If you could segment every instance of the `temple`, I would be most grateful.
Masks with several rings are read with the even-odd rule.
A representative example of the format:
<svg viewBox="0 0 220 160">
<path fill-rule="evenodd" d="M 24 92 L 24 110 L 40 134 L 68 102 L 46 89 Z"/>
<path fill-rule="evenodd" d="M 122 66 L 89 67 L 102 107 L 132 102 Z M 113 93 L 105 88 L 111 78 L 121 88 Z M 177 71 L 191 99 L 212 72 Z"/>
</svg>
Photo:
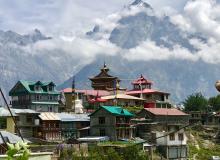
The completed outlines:
<svg viewBox="0 0 220 160">
<path fill-rule="evenodd" d="M 121 81 L 117 78 L 119 77 L 115 77 L 108 74 L 109 70 L 110 69 L 106 66 L 105 62 L 103 68 L 99 69 L 102 71 L 99 74 L 92 78 L 89 78 L 91 81 L 92 82 L 91 85 L 94 90 L 114 90 L 115 87 L 116 89 L 116 83 Z"/>
<path fill-rule="evenodd" d="M 159 90 L 152 89 L 152 81 L 149 80 L 143 77 L 143 75 L 141 75 L 141 76 L 132 82 L 133 88 L 132 90 L 126 92 L 126 94 L 138 97 L 144 99 L 145 99 L 146 102 L 144 106 L 146 108 L 169 108 L 170 106 L 169 95 L 171 94 L 161 91 L 157 91 Z"/>
</svg>

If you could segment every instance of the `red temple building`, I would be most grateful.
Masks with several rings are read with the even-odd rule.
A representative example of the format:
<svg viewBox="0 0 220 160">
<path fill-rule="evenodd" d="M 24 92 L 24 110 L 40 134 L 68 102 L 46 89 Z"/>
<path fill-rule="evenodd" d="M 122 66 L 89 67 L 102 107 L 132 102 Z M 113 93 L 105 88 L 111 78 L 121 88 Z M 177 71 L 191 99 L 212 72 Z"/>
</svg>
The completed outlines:
<svg viewBox="0 0 220 160">
<path fill-rule="evenodd" d="M 168 108 L 171 106 L 169 102 L 169 95 L 171 94 L 164 92 L 152 89 L 152 81 L 148 80 L 141 75 L 140 77 L 132 82 L 133 88 L 132 90 L 126 92 L 126 94 L 142 98 L 146 100 L 146 102 L 144 106 L 146 108 Z"/>
</svg>

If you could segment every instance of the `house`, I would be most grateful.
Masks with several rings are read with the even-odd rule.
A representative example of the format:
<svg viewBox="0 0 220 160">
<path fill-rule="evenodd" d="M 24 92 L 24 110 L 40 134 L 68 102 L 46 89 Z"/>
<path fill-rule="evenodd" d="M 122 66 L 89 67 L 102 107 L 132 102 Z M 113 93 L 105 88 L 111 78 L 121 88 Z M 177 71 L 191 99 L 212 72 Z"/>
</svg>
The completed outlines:
<svg viewBox="0 0 220 160">
<path fill-rule="evenodd" d="M 214 123 L 211 121 L 215 121 L 213 119 L 214 117 L 214 119 L 218 117 L 219 116 L 211 116 L 210 114 L 210 117 L 208 112 L 200 111 L 189 111 L 188 114 L 190 115 L 189 122 L 190 124 L 199 123 L 203 124 L 207 123 L 205 124 Z"/>
<path fill-rule="evenodd" d="M 47 141 L 60 141 L 61 139 L 61 133 L 60 122 L 60 118 L 55 114 L 57 113 L 49 112 L 43 112 L 39 115 L 40 121 L 40 125 L 38 129 L 38 133 L 37 137 L 43 139 Z"/>
<path fill-rule="evenodd" d="M 0 106 L 0 130 L 4 130 L 11 133 L 15 133 L 15 125 L 12 117 L 11 116 L 10 111 L 9 113 L 8 109 L 5 108 Z M 12 113 L 14 117 L 16 117 L 18 116 L 14 113 Z"/>
<path fill-rule="evenodd" d="M 163 156 L 168 159 L 176 159 L 181 158 L 185 159 L 187 156 L 187 138 L 184 130 L 184 126 L 189 124 L 189 115 L 179 110 L 172 108 L 145 108 L 138 113 L 136 117 L 137 118 L 132 121 L 137 124 L 137 135 L 146 140 L 152 143 L 155 143 L 158 149 Z"/>
<path fill-rule="evenodd" d="M 102 71 L 99 74 L 93 77 L 89 78 L 91 81 L 92 82 L 91 85 L 94 90 L 114 90 L 112 89 L 116 88 L 116 83 L 121 81 L 117 78 L 119 77 L 112 76 L 107 72 L 109 72 L 109 68 L 107 67 L 105 63 L 104 64 L 103 68 L 99 69 Z"/>
<path fill-rule="evenodd" d="M 162 124 L 167 124 L 174 125 L 172 124 L 179 125 L 187 125 L 189 122 L 189 115 L 177 109 L 173 108 L 145 108 L 143 109 L 135 116 L 147 119 L 152 122 L 156 122 Z"/>
<path fill-rule="evenodd" d="M 131 119 L 134 115 L 125 109 L 122 108 L 117 106 L 101 106 L 101 107 L 91 114 L 90 115 L 90 135 L 93 136 L 108 136 L 110 139 L 111 140 L 115 141 L 121 139 L 131 139 L 134 135 L 134 128 L 132 124 L 130 122 Z"/>
<path fill-rule="evenodd" d="M 145 78 L 144 77 L 142 74 L 141 76 L 132 82 L 133 88 L 133 89 L 126 92 L 126 94 L 134 96 L 145 99 L 146 100 L 145 107 L 146 108 L 170 108 L 169 93 L 164 92 L 153 89 L 152 90 L 152 86 L 153 82 Z"/>
<path fill-rule="evenodd" d="M 76 139 L 80 137 L 80 135 L 79 130 L 83 128 L 88 127 L 90 124 L 90 116 L 89 118 L 88 114 L 79 114 L 61 113 L 57 113 L 56 115 L 60 118 L 60 122 L 61 134 L 62 139 L 64 140 L 73 139 L 71 138 Z M 87 135 L 81 135 L 84 136 L 89 136 Z"/>
<path fill-rule="evenodd" d="M 19 128 L 21 135 L 25 138 L 29 139 L 35 137 L 37 133 L 37 129 L 39 126 L 39 119 L 38 115 L 41 113 L 34 111 L 36 110 L 26 109 L 14 109 L 13 107 L 12 112 L 16 114 L 16 118 L 17 127 Z"/>
<path fill-rule="evenodd" d="M 59 102 L 58 104 L 60 94 L 55 88 L 55 84 L 52 82 L 46 82 L 36 81 L 38 82 L 19 80 L 15 85 L 9 92 L 9 96 L 11 96 L 11 102 L 12 108 L 25 109 L 30 109 L 41 112 L 58 112 Z"/>
<path fill-rule="evenodd" d="M 184 129 L 174 128 L 176 127 L 170 127 L 167 132 L 163 132 L 157 131 L 156 134 L 156 146 L 160 153 L 164 157 L 168 159 L 187 159 L 188 152 L 187 143 L 187 137 L 185 133 Z"/>
</svg>

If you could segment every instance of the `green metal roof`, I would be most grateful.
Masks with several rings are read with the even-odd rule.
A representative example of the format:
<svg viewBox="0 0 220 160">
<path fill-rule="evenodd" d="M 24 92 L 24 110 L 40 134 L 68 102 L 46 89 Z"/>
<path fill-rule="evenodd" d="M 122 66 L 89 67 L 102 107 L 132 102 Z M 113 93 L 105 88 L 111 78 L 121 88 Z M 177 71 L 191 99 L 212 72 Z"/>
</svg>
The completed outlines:
<svg viewBox="0 0 220 160">
<path fill-rule="evenodd" d="M 103 108 L 104 109 L 112 114 L 116 115 L 117 116 L 131 116 L 129 117 L 135 116 L 127 110 L 122 108 L 123 107 L 115 106 L 101 106 L 101 107 L 90 115 L 91 116 L 92 115 L 99 110 Z"/>
<path fill-rule="evenodd" d="M 24 86 L 25 90 L 29 93 L 33 93 L 46 94 L 61 94 L 55 89 L 55 87 L 53 91 L 48 91 L 46 90 L 46 86 L 50 85 L 50 84 L 55 86 L 56 85 L 52 82 L 44 82 L 38 81 L 36 82 L 32 81 L 20 80 L 15 86 L 18 84 L 20 83 L 20 84 Z M 9 92 L 10 97 L 12 95 L 13 95 L 19 94 L 20 92 L 18 91 L 17 93 L 14 89 L 15 87 Z M 34 90 L 34 85 L 36 84 L 40 85 L 41 89 L 38 91 Z"/>
</svg>

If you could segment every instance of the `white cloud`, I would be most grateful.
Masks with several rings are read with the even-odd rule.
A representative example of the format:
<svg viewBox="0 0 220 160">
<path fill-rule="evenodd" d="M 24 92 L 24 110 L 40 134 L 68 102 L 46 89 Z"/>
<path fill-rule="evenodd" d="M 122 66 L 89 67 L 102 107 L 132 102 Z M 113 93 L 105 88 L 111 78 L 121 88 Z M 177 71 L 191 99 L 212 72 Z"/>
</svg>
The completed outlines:
<svg viewBox="0 0 220 160">
<path fill-rule="evenodd" d="M 184 10 L 183 15 L 179 14 L 180 15 L 176 15 L 171 18 L 173 23 L 178 25 L 179 27 L 185 31 L 194 32 L 200 33 L 208 39 L 210 38 L 214 38 L 218 40 L 219 42 L 220 38 L 220 4 L 218 4 L 216 0 L 196 0 L 192 1 L 192 0 L 188 2 L 184 8 Z"/>
<path fill-rule="evenodd" d="M 40 41 L 34 44 L 35 45 L 30 45 L 23 47 L 22 48 L 27 52 L 34 54 L 42 54 L 49 53 L 46 51 L 50 51 L 51 55 L 54 50 L 62 51 L 62 53 L 68 54 L 75 59 L 77 59 L 81 61 L 88 60 L 93 61 L 97 56 L 102 55 L 113 55 L 117 54 L 120 50 L 118 47 L 106 40 L 93 40 L 84 38 L 76 37 L 71 37 L 73 38 L 67 37 L 61 37 L 63 38 L 58 38 L 44 41 Z"/>
<path fill-rule="evenodd" d="M 194 61 L 198 60 L 198 57 L 190 52 L 190 51 L 177 45 L 173 49 L 169 49 L 162 46 L 158 46 L 154 43 L 156 42 L 148 41 L 146 41 L 144 42 L 135 48 L 133 48 L 124 53 L 124 58 L 125 58 L 132 61 L 137 60 L 142 60 L 146 61 L 151 60 L 161 60 L 178 59 L 190 60 Z"/>
</svg>

